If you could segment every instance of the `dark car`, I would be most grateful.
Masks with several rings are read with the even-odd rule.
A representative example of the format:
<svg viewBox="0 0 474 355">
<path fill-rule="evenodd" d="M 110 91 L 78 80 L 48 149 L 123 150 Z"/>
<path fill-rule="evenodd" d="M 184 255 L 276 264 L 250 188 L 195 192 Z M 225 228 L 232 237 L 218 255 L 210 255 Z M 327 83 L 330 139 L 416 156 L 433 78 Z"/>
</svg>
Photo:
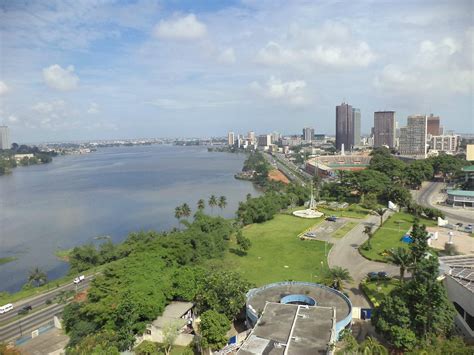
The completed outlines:
<svg viewBox="0 0 474 355">
<path fill-rule="evenodd" d="M 337 221 L 337 217 L 335 216 L 329 216 L 331 217 L 327 217 L 326 220 L 327 221 L 335 222 Z"/>
<path fill-rule="evenodd" d="M 30 311 L 32 310 L 32 306 L 30 305 L 26 305 L 24 306 L 18 311 L 18 315 L 22 315 L 26 314 Z"/>
<path fill-rule="evenodd" d="M 378 277 L 381 279 L 386 279 L 388 278 L 388 274 L 386 272 L 380 271 L 382 272 L 378 272 Z"/>
<path fill-rule="evenodd" d="M 370 272 L 369 271 L 368 276 L 369 281 L 378 280 L 379 278 L 379 273 L 377 272 Z"/>
<path fill-rule="evenodd" d="M 463 226 L 463 223 L 459 223 L 461 222 L 457 223 L 456 222 L 456 226 L 461 227 Z"/>
</svg>

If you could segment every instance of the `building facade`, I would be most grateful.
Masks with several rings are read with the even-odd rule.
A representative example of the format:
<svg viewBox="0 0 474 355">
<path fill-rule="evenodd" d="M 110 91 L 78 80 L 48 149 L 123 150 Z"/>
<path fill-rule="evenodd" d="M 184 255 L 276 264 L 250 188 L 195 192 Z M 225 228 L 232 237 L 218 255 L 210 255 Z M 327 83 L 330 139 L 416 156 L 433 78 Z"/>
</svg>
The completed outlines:
<svg viewBox="0 0 474 355">
<path fill-rule="evenodd" d="M 434 116 L 433 114 L 429 114 L 431 115 L 427 117 L 427 135 L 438 136 L 443 134 L 440 124 L 440 117 L 438 116 Z"/>
<path fill-rule="evenodd" d="M 458 149 L 460 141 L 460 136 L 458 135 L 441 135 L 439 136 L 431 136 L 430 145 L 430 149 L 435 150 L 440 152 L 455 153 Z"/>
<path fill-rule="evenodd" d="M 256 142 L 256 137 L 255 132 L 251 131 L 249 132 L 248 133 L 248 137 L 247 137 L 249 144 L 250 145 L 254 145 Z"/>
<path fill-rule="evenodd" d="M 353 108 L 353 141 L 354 146 L 360 146 L 361 144 L 361 116 L 360 109 L 356 108 Z"/>
<path fill-rule="evenodd" d="M 1 150 L 5 150 L 10 149 L 10 145 L 9 128 L 6 126 L 0 126 L 0 148 Z"/>
<path fill-rule="evenodd" d="M 267 134 L 268 135 L 259 135 L 258 138 L 258 146 L 261 147 L 267 147 L 271 145 L 272 143 L 272 136 Z"/>
<path fill-rule="evenodd" d="M 374 130 L 373 134 L 374 138 L 374 147 L 378 147 L 387 146 L 393 149 L 396 145 L 396 130 L 395 115 L 395 111 L 379 111 L 374 113 Z"/>
<path fill-rule="evenodd" d="M 343 102 L 342 104 L 336 107 L 336 149 L 341 150 L 343 144 L 346 150 L 350 150 L 354 145 L 354 129 L 353 110 L 352 106 L 348 104 Z"/>
<path fill-rule="evenodd" d="M 235 136 L 234 132 L 228 132 L 228 144 L 229 146 L 233 146 L 235 143 Z"/>
<path fill-rule="evenodd" d="M 426 157 L 427 151 L 427 116 L 423 115 L 413 115 L 408 117 L 407 122 L 407 126 L 400 128 L 399 148 L 400 154 L 405 155 L 412 155 Z"/>
<path fill-rule="evenodd" d="M 314 129 L 309 127 L 305 127 L 307 128 L 303 128 L 303 133 L 302 137 L 305 142 L 309 143 L 313 141 L 314 137 Z"/>
</svg>

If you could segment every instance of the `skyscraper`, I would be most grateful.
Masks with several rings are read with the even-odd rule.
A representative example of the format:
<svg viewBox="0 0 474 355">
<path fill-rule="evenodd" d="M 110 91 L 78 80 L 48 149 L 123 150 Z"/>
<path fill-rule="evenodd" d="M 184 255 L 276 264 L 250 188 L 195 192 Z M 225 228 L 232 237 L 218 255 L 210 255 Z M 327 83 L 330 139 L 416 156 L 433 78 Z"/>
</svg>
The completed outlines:
<svg viewBox="0 0 474 355">
<path fill-rule="evenodd" d="M 250 145 L 254 144 L 256 143 L 256 139 L 255 132 L 253 131 L 249 131 L 248 134 L 248 141 Z"/>
<path fill-rule="evenodd" d="M 379 111 L 374 113 L 374 147 L 387 146 L 391 148 L 394 148 L 396 144 L 396 136 L 395 111 Z"/>
<path fill-rule="evenodd" d="M 0 126 L 0 149 L 4 150 L 9 149 L 10 149 L 9 132 L 9 130 L 7 126 Z"/>
<path fill-rule="evenodd" d="M 423 115 L 413 115 L 408 117 L 407 122 L 407 126 L 400 129 L 399 151 L 403 155 L 416 155 L 426 157 L 427 149 L 427 116 Z"/>
<path fill-rule="evenodd" d="M 429 114 L 431 115 L 427 117 L 427 134 L 431 135 L 432 136 L 437 136 L 442 135 L 442 133 L 440 127 L 440 117 L 438 116 L 434 116 L 433 114 Z"/>
<path fill-rule="evenodd" d="M 360 109 L 356 108 L 353 108 L 353 144 L 358 147 L 361 143 L 361 116 Z"/>
<path fill-rule="evenodd" d="M 235 143 L 235 136 L 234 132 L 228 132 L 228 144 L 229 146 L 233 146 Z"/>
<path fill-rule="evenodd" d="M 314 138 L 314 129 L 309 127 L 305 127 L 307 128 L 303 128 L 303 137 L 302 137 L 304 141 L 308 143 L 311 142 Z"/>
<path fill-rule="evenodd" d="M 343 102 L 342 104 L 336 107 L 336 149 L 340 150 L 343 143 L 345 148 L 348 151 L 354 144 L 354 132 L 353 113 L 352 106 L 348 104 Z"/>
</svg>

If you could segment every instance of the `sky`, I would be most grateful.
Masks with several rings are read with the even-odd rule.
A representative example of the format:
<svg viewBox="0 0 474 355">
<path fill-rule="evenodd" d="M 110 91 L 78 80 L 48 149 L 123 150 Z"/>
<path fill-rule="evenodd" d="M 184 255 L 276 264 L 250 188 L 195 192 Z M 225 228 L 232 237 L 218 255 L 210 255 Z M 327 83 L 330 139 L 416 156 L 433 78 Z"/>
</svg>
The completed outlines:
<svg viewBox="0 0 474 355">
<path fill-rule="evenodd" d="M 374 110 L 394 110 L 400 125 L 405 125 L 407 115 L 433 113 L 440 116 L 442 125 L 459 133 L 474 133 L 473 60 L 474 22 L 474 2 L 469 0 L 430 1 L 402 0 L 329 1 L 231 0 L 222 1 L 172 0 L 165 1 L 63 0 L 54 1 L 0 0 L 0 122 L 10 127 L 12 141 L 27 142 L 152 137 L 195 137 L 224 136 L 229 131 L 243 133 L 252 130 L 260 134 L 276 131 L 285 134 L 300 133 L 303 127 L 314 127 L 317 133 L 335 134 L 335 106 L 344 101 L 361 110 L 363 134 L 371 130 Z"/>
</svg>

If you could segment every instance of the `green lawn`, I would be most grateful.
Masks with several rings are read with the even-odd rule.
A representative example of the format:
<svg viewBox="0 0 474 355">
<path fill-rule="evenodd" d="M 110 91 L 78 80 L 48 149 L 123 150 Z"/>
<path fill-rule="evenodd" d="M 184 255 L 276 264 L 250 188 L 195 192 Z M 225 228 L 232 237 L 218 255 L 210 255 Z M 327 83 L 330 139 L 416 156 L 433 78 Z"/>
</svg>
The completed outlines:
<svg viewBox="0 0 474 355">
<path fill-rule="evenodd" d="M 342 238 L 358 224 L 357 222 L 350 221 L 345 224 L 340 228 L 335 231 L 331 236 L 331 237 L 336 238 Z"/>
<path fill-rule="evenodd" d="M 310 227 L 321 222 L 323 218 L 316 220 L 308 220 L 278 213 L 273 220 L 260 224 L 255 224 L 245 227 L 242 233 L 251 240 L 252 245 L 246 256 L 240 256 L 232 252 L 227 252 L 223 259 L 209 261 L 209 267 L 217 269 L 233 270 L 239 272 L 249 281 L 259 286 L 273 282 L 288 280 L 309 281 L 321 281 L 323 268 L 327 268 L 327 259 L 325 255 L 325 242 L 316 241 L 300 240 L 297 236 Z M 231 250 L 236 247 L 235 242 L 231 241 Z M 331 245 L 327 244 L 327 254 Z"/>
<path fill-rule="evenodd" d="M 381 301 L 383 300 L 385 296 L 389 294 L 393 289 L 399 285 L 399 281 L 396 279 L 389 279 L 389 280 L 365 282 L 361 283 L 362 289 L 371 302 L 375 307 L 379 306 Z"/>
<path fill-rule="evenodd" d="M 386 262 L 386 258 L 383 254 L 385 250 L 402 246 L 403 247 L 408 247 L 408 244 L 401 242 L 401 239 L 405 233 L 409 230 L 413 223 L 414 217 L 410 214 L 403 212 L 397 212 L 386 221 L 384 223 L 382 227 L 376 231 L 371 241 L 372 249 L 368 250 L 364 250 L 362 246 L 359 250 L 363 256 L 369 259 L 379 261 Z M 429 226 L 435 226 L 437 222 L 430 220 L 421 218 L 419 222 Z"/>
</svg>

